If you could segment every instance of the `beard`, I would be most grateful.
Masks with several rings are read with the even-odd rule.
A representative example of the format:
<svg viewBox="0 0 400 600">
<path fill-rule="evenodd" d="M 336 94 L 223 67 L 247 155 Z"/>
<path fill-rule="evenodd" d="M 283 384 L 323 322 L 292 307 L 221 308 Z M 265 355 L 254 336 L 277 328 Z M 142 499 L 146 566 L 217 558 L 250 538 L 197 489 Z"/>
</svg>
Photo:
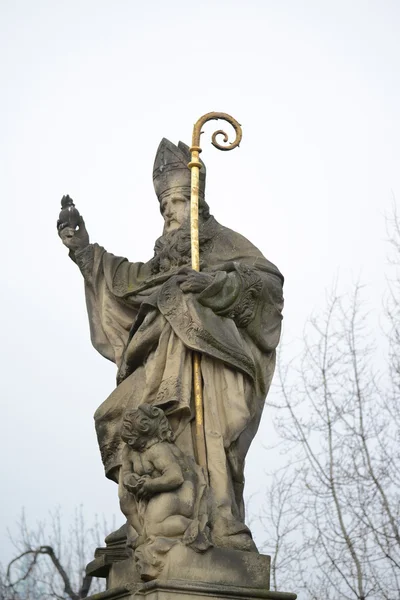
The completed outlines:
<svg viewBox="0 0 400 600">
<path fill-rule="evenodd" d="M 154 251 L 155 253 L 153 258 L 150 262 L 153 275 L 160 273 L 164 273 L 181 267 L 190 265 L 191 261 L 191 242 L 190 219 L 187 219 L 179 228 L 163 235 L 156 241 Z M 209 248 L 211 240 L 215 233 L 211 226 L 214 221 L 213 217 L 208 217 L 207 219 L 199 218 L 199 235 L 200 257 L 200 266 L 202 254 Z"/>
</svg>

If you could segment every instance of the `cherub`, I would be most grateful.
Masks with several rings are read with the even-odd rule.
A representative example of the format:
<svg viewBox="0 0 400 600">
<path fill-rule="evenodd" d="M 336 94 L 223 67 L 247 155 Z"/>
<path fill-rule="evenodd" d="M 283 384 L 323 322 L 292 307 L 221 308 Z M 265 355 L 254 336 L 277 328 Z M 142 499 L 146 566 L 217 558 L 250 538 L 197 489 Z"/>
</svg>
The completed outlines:
<svg viewBox="0 0 400 600">
<path fill-rule="evenodd" d="M 122 466 L 120 474 L 120 495 L 121 509 L 126 516 L 131 529 L 129 543 L 134 550 L 143 579 L 150 579 L 156 576 L 162 568 L 159 554 L 164 554 L 177 542 L 192 546 L 195 550 L 204 551 L 211 545 L 208 539 L 207 515 L 205 494 L 206 486 L 203 472 L 190 456 L 186 456 L 174 443 L 175 436 L 163 411 L 159 408 L 144 403 L 139 408 L 125 412 L 121 430 L 121 438 L 126 443 L 122 455 Z"/>
</svg>

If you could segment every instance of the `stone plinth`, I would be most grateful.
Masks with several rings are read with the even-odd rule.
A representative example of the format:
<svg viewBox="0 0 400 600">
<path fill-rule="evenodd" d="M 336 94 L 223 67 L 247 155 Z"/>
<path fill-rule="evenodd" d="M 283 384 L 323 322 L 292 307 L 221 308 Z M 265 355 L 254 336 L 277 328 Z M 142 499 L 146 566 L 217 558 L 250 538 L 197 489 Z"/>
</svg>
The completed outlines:
<svg viewBox="0 0 400 600">
<path fill-rule="evenodd" d="M 206 598 L 220 599 L 277 600 L 296 600 L 296 594 L 269 591 L 270 579 L 270 557 L 252 552 L 243 552 L 229 549 L 213 548 L 202 554 L 196 552 L 185 546 L 178 544 L 168 552 L 164 568 L 158 579 L 146 582 L 142 581 L 132 558 L 113 563 L 109 571 L 107 581 L 108 591 L 91 596 L 90 600 L 200 600 Z"/>
<path fill-rule="evenodd" d="M 216 584 L 268 590 L 270 583 L 270 557 L 253 552 L 246 552 L 228 549 L 212 548 L 204 553 L 199 553 L 184 545 L 178 543 L 166 555 L 164 568 L 157 579 L 159 581 L 169 581 L 206 582 L 211 585 Z M 108 575 L 108 587 L 118 587 L 128 584 L 142 582 L 133 559 L 127 559 L 114 564 L 111 568 Z"/>
<path fill-rule="evenodd" d="M 167 581 L 155 580 L 150 582 L 141 584 L 140 586 L 128 585 L 111 589 L 105 592 L 90 596 L 89 600 L 203 600 L 207 598 L 215 600 L 296 600 L 297 595 L 293 593 L 276 592 L 254 588 L 246 588 L 233 586 L 184 581 L 180 580 L 171 580 Z"/>
</svg>

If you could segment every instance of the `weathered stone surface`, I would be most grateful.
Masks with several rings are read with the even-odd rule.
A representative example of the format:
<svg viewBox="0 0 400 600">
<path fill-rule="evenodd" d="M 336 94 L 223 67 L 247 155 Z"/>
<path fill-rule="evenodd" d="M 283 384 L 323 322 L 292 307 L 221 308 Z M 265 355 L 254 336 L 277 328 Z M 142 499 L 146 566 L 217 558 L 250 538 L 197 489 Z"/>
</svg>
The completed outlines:
<svg viewBox="0 0 400 600">
<path fill-rule="evenodd" d="M 90 574 L 106 577 L 112 598 L 138 587 L 136 594 L 155 598 L 211 596 L 240 597 L 238 590 L 257 589 L 264 598 L 269 586 L 269 558 L 259 555 L 245 522 L 243 497 L 245 457 L 258 427 L 275 366 L 275 351 L 280 338 L 283 276 L 249 240 L 219 224 L 210 214 L 204 198 L 206 172 L 204 164 L 200 174 L 199 219 L 200 273 L 191 269 L 189 150 L 184 143 L 176 146 L 164 138 L 159 147 L 154 164 L 153 181 L 164 222 L 163 235 L 156 241 L 154 255 L 148 262 L 132 262 L 112 254 L 90 240 L 85 224 L 70 197 L 64 197 L 58 225 L 59 234 L 83 276 L 92 342 L 97 351 L 117 365 L 117 387 L 95 412 L 96 431 L 106 475 L 118 484 L 120 505 L 128 526 L 96 552 L 95 560 L 87 566 Z M 193 390 L 193 352 L 199 357 L 202 381 L 206 466 L 199 468 L 193 434 L 194 405 Z M 145 587 L 142 582 L 151 580 L 159 583 Z M 125 558 L 132 551 L 135 558 Z"/>
<path fill-rule="evenodd" d="M 108 535 L 105 539 L 106 546 L 97 548 L 94 554 L 95 559 L 86 566 L 86 573 L 94 577 L 107 578 L 111 565 L 117 562 L 122 561 L 133 556 L 133 552 L 127 546 L 127 528 L 128 524 L 124 524 L 122 527 Z"/>
<path fill-rule="evenodd" d="M 154 580 L 139 586 L 122 586 L 118 588 L 111 589 L 103 593 L 97 594 L 90 596 L 88 600 L 200 600 L 204 600 L 204 598 L 209 598 L 215 600 L 296 600 L 297 595 L 292 593 L 278 592 L 269 591 L 255 588 L 247 588 L 232 586 L 226 586 L 213 584 L 175 580 L 165 581 Z"/>
<path fill-rule="evenodd" d="M 157 580 L 160 581 L 177 580 L 191 582 L 206 582 L 211 585 L 228 585 L 246 588 L 255 588 L 263 590 L 268 590 L 270 586 L 270 557 L 256 553 L 233 550 L 229 549 L 211 548 L 204 553 L 199 553 L 182 544 L 176 544 L 166 555 L 164 567 Z M 116 588 L 141 581 L 139 572 L 136 568 L 132 558 L 112 565 L 108 575 L 108 586 Z"/>
<path fill-rule="evenodd" d="M 250 532 L 244 523 L 243 474 L 245 456 L 257 430 L 275 366 L 275 350 L 280 338 L 283 279 L 278 269 L 247 239 L 215 222 L 204 199 L 205 173 L 203 169 L 199 210 L 200 273 L 190 270 L 190 173 L 186 166 L 190 158 L 187 146 L 162 140 L 154 164 L 154 182 L 164 222 L 163 236 L 156 241 L 154 257 L 146 263 L 134 262 L 113 255 L 97 244 L 92 244 L 81 216 L 78 228 L 73 228 L 69 219 L 58 223 L 60 236 L 84 277 L 92 344 L 103 356 L 115 362 L 118 368 L 117 387 L 95 413 L 96 432 L 107 476 L 119 483 L 124 444 L 121 438 L 121 425 L 126 411 L 147 404 L 164 410 L 175 436 L 175 444 L 184 455 L 195 459 L 196 453 L 192 435 L 193 408 L 192 387 L 192 352 L 201 354 L 201 369 L 203 381 L 204 424 L 209 480 L 209 517 L 211 542 L 218 547 L 256 551 Z"/>
<path fill-rule="evenodd" d="M 121 437 L 126 444 L 122 454 L 122 463 L 120 475 L 120 506 L 128 520 L 128 545 L 133 548 L 138 569 L 143 580 L 157 579 L 160 575 L 169 552 L 172 548 L 189 546 L 201 554 L 211 547 L 208 508 L 208 495 L 207 482 L 203 471 L 191 456 L 184 454 L 175 443 L 175 435 L 163 410 L 145 403 L 135 409 L 126 411 L 122 424 Z"/>
</svg>

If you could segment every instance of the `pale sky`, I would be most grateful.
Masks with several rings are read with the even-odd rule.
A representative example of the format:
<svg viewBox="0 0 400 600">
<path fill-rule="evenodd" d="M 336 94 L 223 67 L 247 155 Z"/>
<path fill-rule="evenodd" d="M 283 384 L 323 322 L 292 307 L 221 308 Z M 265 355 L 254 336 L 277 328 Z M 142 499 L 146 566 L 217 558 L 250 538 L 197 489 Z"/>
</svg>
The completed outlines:
<svg viewBox="0 0 400 600">
<path fill-rule="evenodd" d="M 148 260 L 163 226 L 151 180 L 154 155 L 161 137 L 190 143 L 193 123 L 204 113 L 215 110 L 231 113 L 244 127 L 241 148 L 223 154 L 209 144 L 215 123 L 207 125 L 201 143 L 208 172 L 207 200 L 216 219 L 246 236 L 285 274 L 285 341 L 290 345 L 300 338 L 307 316 L 324 306 L 325 291 L 337 277 L 343 290 L 358 277 L 367 285 L 365 297 L 372 311 L 371 327 L 377 327 L 387 253 L 384 218 L 394 195 L 400 198 L 400 37 L 400 4 L 393 0 L 253 0 L 153 1 L 121 0 L 2 0 L 0 7 L 0 120 L 0 188 L 2 201 L 1 356 L 1 394 L 3 410 L 0 433 L 2 487 L 0 521 L 0 562 L 12 557 L 5 530 L 14 523 L 23 505 L 32 522 L 59 504 L 67 515 L 82 503 L 89 520 L 95 512 L 120 521 L 116 486 L 104 478 L 92 420 L 93 412 L 114 388 L 116 368 L 91 348 L 81 276 L 59 240 L 55 227 L 62 194 L 70 194 L 84 217 L 92 240 L 131 260 Z M 265 411 L 263 424 L 249 456 L 247 494 L 263 489 L 262 472 L 276 460 L 262 449 L 271 417 Z"/>
</svg>

